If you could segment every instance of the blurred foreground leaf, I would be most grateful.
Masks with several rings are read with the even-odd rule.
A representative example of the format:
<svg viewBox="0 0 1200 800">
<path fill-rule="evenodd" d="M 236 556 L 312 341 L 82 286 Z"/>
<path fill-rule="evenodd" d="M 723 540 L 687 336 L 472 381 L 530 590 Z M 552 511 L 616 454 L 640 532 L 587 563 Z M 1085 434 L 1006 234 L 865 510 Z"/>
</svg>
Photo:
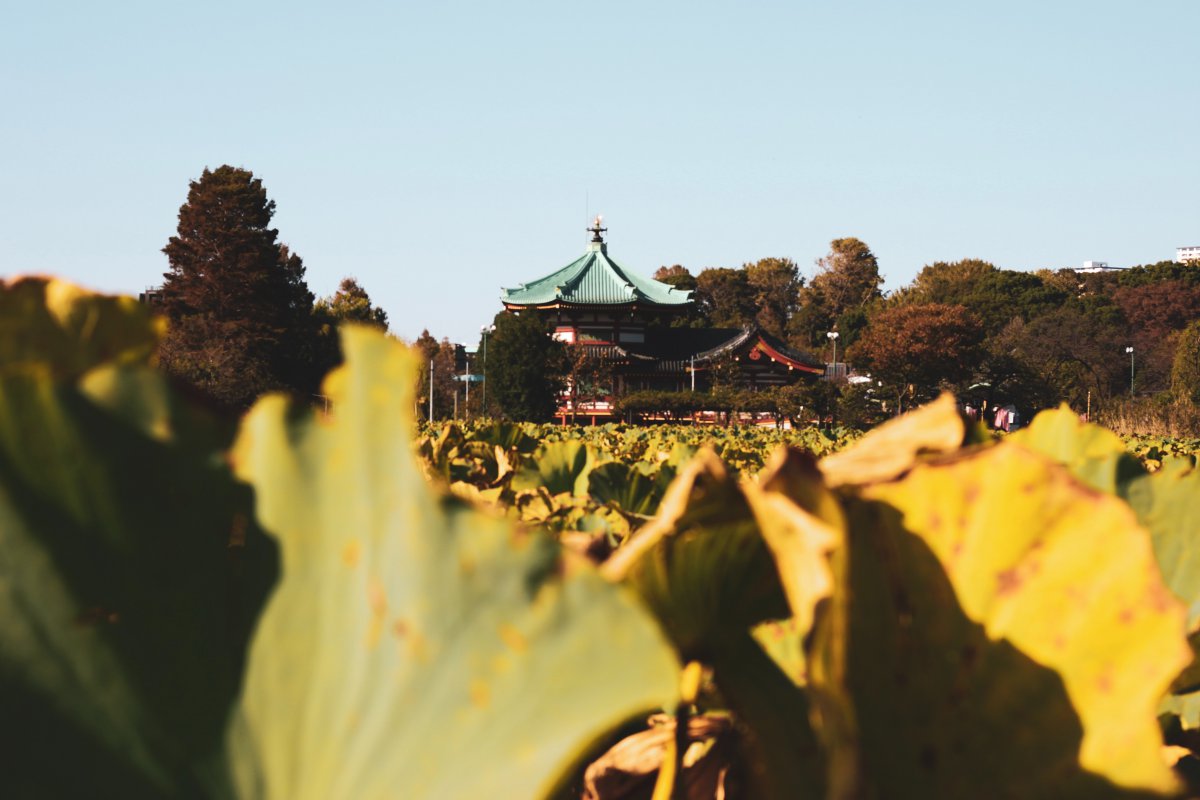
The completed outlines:
<svg viewBox="0 0 1200 800">
<path fill-rule="evenodd" d="M 548 791 L 564 769 L 609 728 L 639 712 L 674 702 L 678 663 L 654 624 L 627 594 L 582 564 L 566 561 L 556 543 L 432 493 L 410 452 L 413 358 L 402 346 L 367 328 L 343 331 L 346 364 L 326 381 L 336 414 L 294 413 L 280 397 L 263 399 L 247 416 L 235 450 L 236 472 L 255 486 L 261 523 L 281 541 L 283 577 L 256 631 L 231 752 L 243 796 L 285 798 L 373 797 L 533 797 Z"/>
</svg>

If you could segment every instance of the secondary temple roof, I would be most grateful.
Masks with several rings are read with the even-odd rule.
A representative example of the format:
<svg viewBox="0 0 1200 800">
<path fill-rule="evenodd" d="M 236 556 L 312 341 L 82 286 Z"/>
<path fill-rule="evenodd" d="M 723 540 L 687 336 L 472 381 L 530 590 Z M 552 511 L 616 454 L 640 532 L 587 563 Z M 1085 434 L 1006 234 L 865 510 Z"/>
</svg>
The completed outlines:
<svg viewBox="0 0 1200 800">
<path fill-rule="evenodd" d="M 594 234 L 585 254 L 566 266 L 540 279 L 511 288 L 501 289 L 501 298 L 506 306 L 604 305 L 609 306 L 630 304 L 681 307 L 691 302 L 691 292 L 640 275 L 622 266 L 608 256 L 606 245 L 601 234 L 608 229 L 600 227 L 601 218 L 597 217 L 594 227 L 587 229 Z"/>
</svg>

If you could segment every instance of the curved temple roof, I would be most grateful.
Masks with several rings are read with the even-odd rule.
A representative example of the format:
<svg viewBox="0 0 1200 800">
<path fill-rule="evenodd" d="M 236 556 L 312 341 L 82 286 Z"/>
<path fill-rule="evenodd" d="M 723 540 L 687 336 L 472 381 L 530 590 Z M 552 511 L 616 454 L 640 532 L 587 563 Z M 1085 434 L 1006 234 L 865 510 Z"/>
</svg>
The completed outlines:
<svg viewBox="0 0 1200 800">
<path fill-rule="evenodd" d="M 584 255 L 566 266 L 542 278 L 520 286 L 501 290 L 501 301 L 510 306 L 597 305 L 619 305 L 630 304 L 672 306 L 682 306 L 691 302 L 691 292 L 640 275 L 625 268 L 607 256 L 606 248 L 603 243 L 593 241 Z"/>
</svg>

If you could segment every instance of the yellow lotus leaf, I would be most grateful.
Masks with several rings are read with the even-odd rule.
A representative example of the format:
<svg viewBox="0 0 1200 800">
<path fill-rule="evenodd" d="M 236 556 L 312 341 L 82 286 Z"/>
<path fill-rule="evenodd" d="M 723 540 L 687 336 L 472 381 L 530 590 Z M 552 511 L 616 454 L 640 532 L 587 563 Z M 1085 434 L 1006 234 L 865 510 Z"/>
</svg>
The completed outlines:
<svg viewBox="0 0 1200 800">
<path fill-rule="evenodd" d="M 1154 714 L 1160 697 L 1191 656 L 1184 636 L 1185 610 L 1162 583 L 1149 537 L 1125 502 L 1082 486 L 1064 469 L 1017 445 L 1006 443 L 917 467 L 901 480 L 866 487 L 852 510 L 851 578 L 850 685 L 857 705 L 866 773 L 887 779 L 891 770 L 938 796 L 953 796 L 976 781 L 1007 781 L 1013 789 L 1027 782 L 1025 794 L 1105 795 L 1071 764 L 1123 788 L 1167 792 L 1178 786 L 1161 757 L 1161 738 Z M 913 725 L 902 743 L 894 742 L 896 719 L 872 718 L 886 704 Z M 885 695 L 873 697 L 872 679 L 890 687 Z"/>
<path fill-rule="evenodd" d="M 828 456 L 821 460 L 820 467 L 829 486 L 860 485 L 893 478 L 910 468 L 921 454 L 952 452 L 963 443 L 965 428 L 952 395 L 945 392 L 936 400 L 916 410 L 878 426 L 845 450 Z"/>
</svg>

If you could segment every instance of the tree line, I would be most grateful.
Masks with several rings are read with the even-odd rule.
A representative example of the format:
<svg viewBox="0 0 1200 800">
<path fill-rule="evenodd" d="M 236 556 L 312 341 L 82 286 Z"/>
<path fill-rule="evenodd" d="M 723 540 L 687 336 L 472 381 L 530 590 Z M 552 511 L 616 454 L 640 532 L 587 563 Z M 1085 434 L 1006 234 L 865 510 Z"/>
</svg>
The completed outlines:
<svg viewBox="0 0 1200 800">
<path fill-rule="evenodd" d="M 653 277 L 694 291 L 695 311 L 676 324 L 727 327 L 756 324 L 797 348 L 832 358 L 830 332 L 837 332 L 837 345 L 858 371 L 871 376 L 872 383 L 843 389 L 849 393 L 873 392 L 877 406 L 894 410 L 929 399 L 945 388 L 989 405 L 1013 404 L 1029 412 L 1065 401 L 1077 409 L 1106 407 L 1135 395 L 1140 403 L 1193 405 L 1200 402 L 1200 265 L 1164 261 L 1120 270 L 1084 274 L 1073 269 L 1009 270 L 981 260 L 936 261 L 923 267 L 912 283 L 885 295 L 878 260 L 865 243 L 852 237 L 832 240 L 829 253 L 816 261 L 816 272 L 807 282 L 789 259 L 767 258 L 735 268 L 707 268 L 694 275 L 681 265 L 660 268 Z M 846 401 L 861 406 L 861 396 Z"/>
<path fill-rule="evenodd" d="M 755 324 L 798 349 L 831 360 L 831 332 L 844 359 L 871 376 L 871 383 L 842 387 L 842 413 L 890 413 L 949 388 L 991 404 L 1010 403 L 1029 411 L 1066 401 L 1079 410 L 1134 395 L 1151 404 L 1200 404 L 1200 266 L 1163 262 L 1095 275 L 1069 269 L 1008 270 L 978 259 L 930 262 L 909 285 L 885 294 L 878 259 L 864 241 L 850 237 L 834 239 L 809 278 L 788 258 L 774 258 L 692 272 L 680 264 L 659 268 L 654 278 L 693 291 L 694 306 L 667 325 L 735 328 Z M 177 233 L 164 248 L 169 265 L 158 297 L 171 325 L 158 353 L 161 367 L 225 406 L 241 410 L 266 390 L 316 396 L 323 375 L 340 361 L 335 326 L 347 320 L 388 327 L 387 316 L 353 277 L 346 277 L 332 296 L 316 299 L 306 284 L 304 261 L 284 243 L 271 223 L 276 208 L 260 180 L 247 170 L 226 165 L 201 173 L 180 209 Z M 559 393 L 570 386 L 576 400 L 598 399 L 612 378 L 608 367 L 581 348 L 554 342 L 536 316 L 500 312 L 479 342 L 474 371 L 487 370 L 487 380 L 472 393 L 470 410 L 458 375 L 464 366 L 456 346 L 425 331 L 414 343 L 424 356 L 418 398 L 424 414 L 432 390 L 435 417 L 449 417 L 462 399 L 461 411 L 543 421 L 553 416 Z"/>
</svg>

